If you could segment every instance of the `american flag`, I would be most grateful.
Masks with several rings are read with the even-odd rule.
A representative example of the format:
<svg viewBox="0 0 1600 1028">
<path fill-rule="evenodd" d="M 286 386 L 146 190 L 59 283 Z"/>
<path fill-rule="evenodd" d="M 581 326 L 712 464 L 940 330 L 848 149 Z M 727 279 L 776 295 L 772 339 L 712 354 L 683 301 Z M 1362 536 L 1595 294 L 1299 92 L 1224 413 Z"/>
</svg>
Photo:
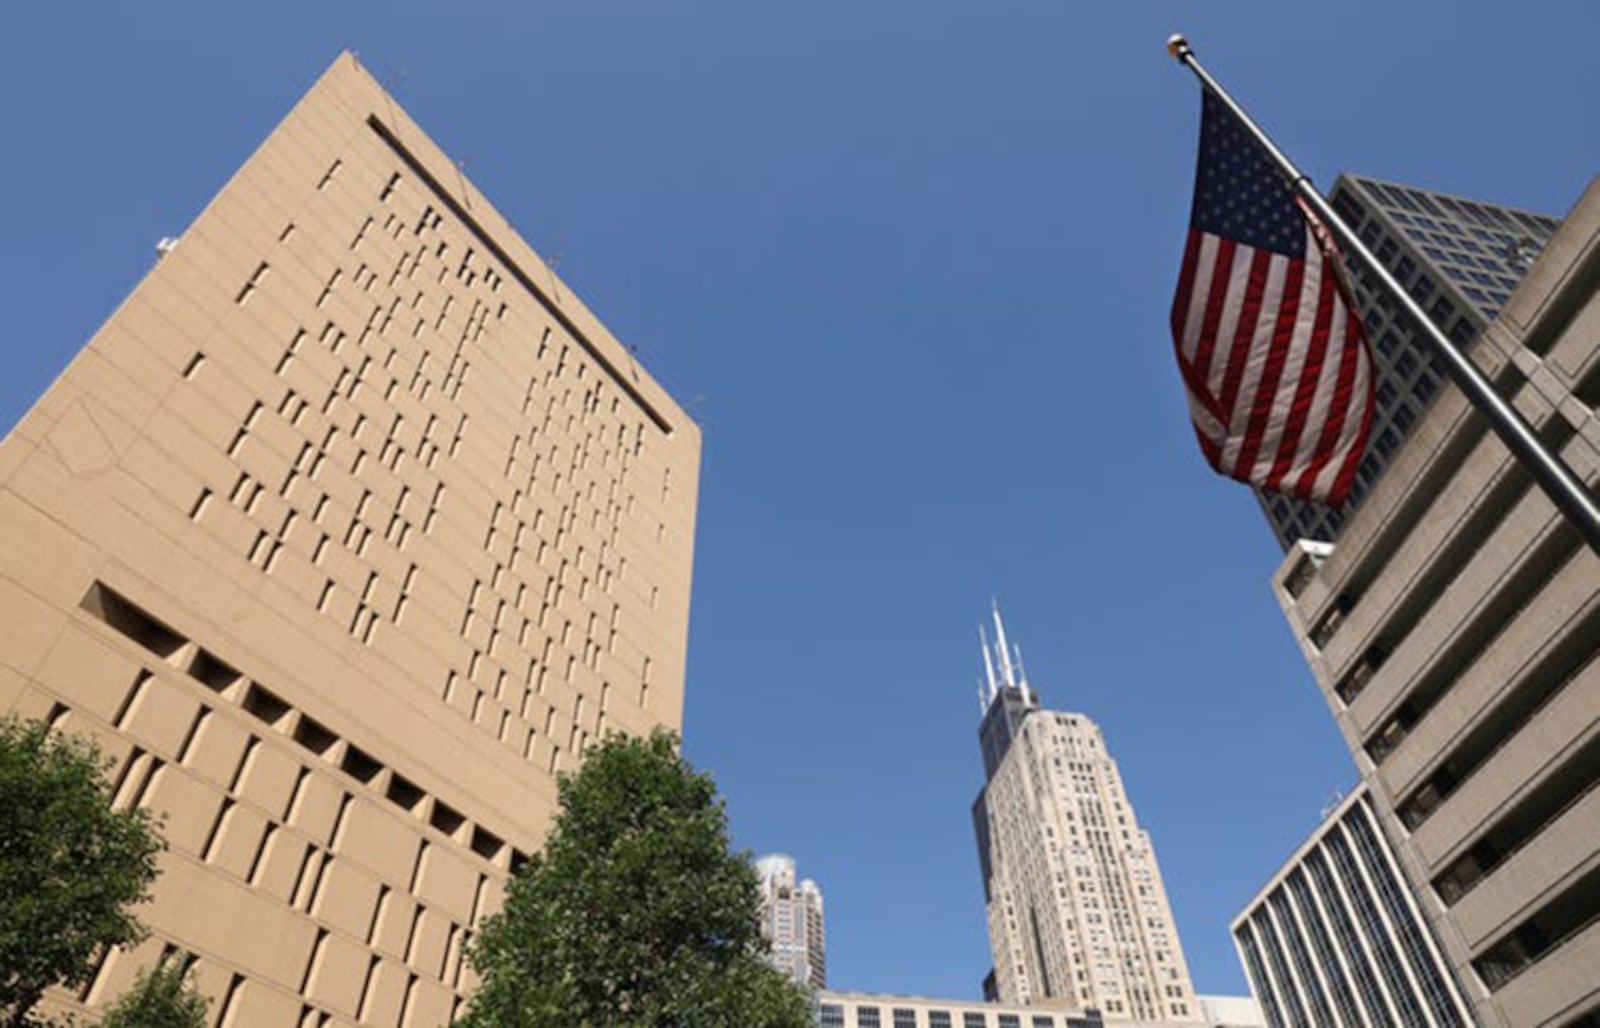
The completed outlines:
<svg viewBox="0 0 1600 1028">
<path fill-rule="evenodd" d="M 1364 452 L 1373 411 L 1373 363 L 1341 274 L 1340 257 L 1324 225 L 1296 199 L 1264 149 L 1211 90 L 1204 90 L 1200 145 L 1192 218 L 1171 321 L 1177 356 L 1188 393 L 1192 421 L 1205 456 L 1218 473 L 1273 491 L 1332 506 L 1344 502 Z"/>
</svg>

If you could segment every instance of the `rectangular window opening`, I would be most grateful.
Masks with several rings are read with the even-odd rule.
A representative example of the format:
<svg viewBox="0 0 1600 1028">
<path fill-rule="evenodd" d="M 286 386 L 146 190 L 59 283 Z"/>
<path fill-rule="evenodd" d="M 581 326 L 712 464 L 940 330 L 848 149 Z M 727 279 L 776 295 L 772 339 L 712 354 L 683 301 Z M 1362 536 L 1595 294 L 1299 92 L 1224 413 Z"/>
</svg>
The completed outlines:
<svg viewBox="0 0 1600 1028">
<path fill-rule="evenodd" d="M 471 848 L 480 856 L 487 860 L 492 861 L 496 860 L 503 849 L 505 845 L 504 841 L 492 833 L 485 830 L 481 827 L 475 826 L 472 833 Z"/>
<path fill-rule="evenodd" d="M 401 775 L 393 774 L 389 783 L 386 794 L 390 801 L 410 812 L 416 813 L 426 797 L 422 789 Z"/>
<path fill-rule="evenodd" d="M 443 834 L 453 838 L 461 829 L 465 821 L 464 816 L 442 802 L 435 801 L 429 820 L 431 825 Z"/>
<path fill-rule="evenodd" d="M 242 677 L 242 673 L 228 665 L 204 649 L 199 649 L 189 670 L 189 674 L 212 690 L 220 693 L 237 684 Z"/>
<path fill-rule="evenodd" d="M 327 756 L 339 739 L 336 735 L 314 719 L 302 715 L 294 730 L 293 737 L 296 742 L 320 756 Z"/>
<path fill-rule="evenodd" d="M 242 705 L 246 711 L 270 725 L 277 726 L 287 717 L 291 709 L 288 704 L 269 691 L 251 683 Z"/>
<path fill-rule="evenodd" d="M 341 769 L 363 783 L 370 783 L 382 772 L 382 763 L 352 744 L 347 749 L 341 763 Z"/>
<path fill-rule="evenodd" d="M 169 627 L 100 582 L 95 582 L 80 603 L 81 608 L 149 651 L 166 660 L 172 658 L 187 641 Z"/>
</svg>

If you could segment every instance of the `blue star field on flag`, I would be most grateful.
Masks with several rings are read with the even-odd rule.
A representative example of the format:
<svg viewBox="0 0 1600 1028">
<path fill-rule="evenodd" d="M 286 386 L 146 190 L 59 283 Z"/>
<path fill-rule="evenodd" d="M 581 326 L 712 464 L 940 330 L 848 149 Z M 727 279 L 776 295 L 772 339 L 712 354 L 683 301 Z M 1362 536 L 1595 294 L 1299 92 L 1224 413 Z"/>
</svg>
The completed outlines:
<svg viewBox="0 0 1600 1028">
<path fill-rule="evenodd" d="M 1204 92 L 1199 162 L 1191 223 L 1196 229 L 1291 257 L 1303 257 L 1306 243 L 1305 221 L 1282 174 L 1276 169 L 1266 151 L 1217 97 L 1208 90 Z"/>
</svg>

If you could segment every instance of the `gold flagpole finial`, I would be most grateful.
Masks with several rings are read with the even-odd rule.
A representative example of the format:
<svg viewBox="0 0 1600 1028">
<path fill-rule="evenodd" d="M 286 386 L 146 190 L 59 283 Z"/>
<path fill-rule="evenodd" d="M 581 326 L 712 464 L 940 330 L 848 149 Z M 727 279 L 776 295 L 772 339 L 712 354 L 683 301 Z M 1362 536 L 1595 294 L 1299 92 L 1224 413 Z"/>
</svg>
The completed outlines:
<svg viewBox="0 0 1600 1028">
<path fill-rule="evenodd" d="M 1175 33 L 1166 41 L 1166 49 L 1169 55 L 1175 60 L 1182 62 L 1184 58 L 1192 54 L 1192 50 L 1186 36 L 1180 33 Z"/>
</svg>

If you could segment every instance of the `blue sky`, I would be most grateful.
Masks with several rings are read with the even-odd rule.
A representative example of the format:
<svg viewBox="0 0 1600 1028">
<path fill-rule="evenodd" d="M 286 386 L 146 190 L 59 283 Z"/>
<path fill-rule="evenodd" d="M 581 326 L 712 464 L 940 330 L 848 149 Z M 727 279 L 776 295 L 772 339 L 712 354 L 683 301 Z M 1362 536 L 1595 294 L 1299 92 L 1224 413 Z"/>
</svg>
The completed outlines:
<svg viewBox="0 0 1600 1028">
<path fill-rule="evenodd" d="M 1187 215 L 1198 107 L 1195 84 L 1161 50 L 1175 28 L 1322 184 L 1343 168 L 1561 215 L 1600 166 L 1592 109 L 1600 78 L 1591 50 L 1600 15 L 1593 3 L 1013 3 L 718 3 L 12 4 L 0 18 L 0 194 L 9 199 L 0 262 L 0 425 L 9 427 L 147 269 L 157 237 L 178 234 L 341 48 L 352 47 L 501 209 L 688 408 L 705 431 L 686 729 L 689 755 L 718 775 L 741 847 L 792 853 L 827 895 L 831 985 L 970 997 L 990 964 L 968 808 L 981 777 L 975 744 L 978 623 L 996 594 L 1047 703 L 1098 719 L 1158 854 L 1197 986 L 1204 992 L 1243 992 L 1226 922 L 1316 823 L 1320 805 L 1355 772 L 1267 587 L 1280 555 L 1248 492 L 1206 472 L 1190 434 L 1165 326 Z"/>
</svg>

